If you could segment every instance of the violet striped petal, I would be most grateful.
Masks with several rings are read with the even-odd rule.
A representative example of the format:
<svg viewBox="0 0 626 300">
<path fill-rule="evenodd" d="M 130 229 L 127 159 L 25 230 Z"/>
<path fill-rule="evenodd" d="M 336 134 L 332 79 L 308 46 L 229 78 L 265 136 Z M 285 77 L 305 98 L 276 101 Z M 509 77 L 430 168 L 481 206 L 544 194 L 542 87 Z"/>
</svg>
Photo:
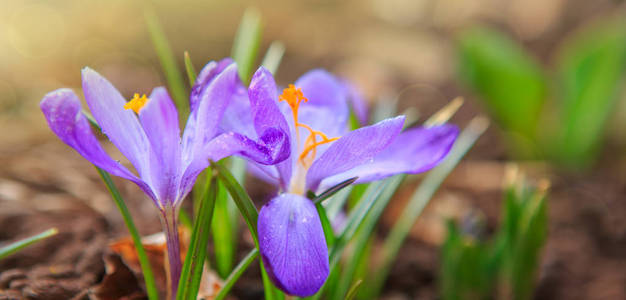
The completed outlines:
<svg viewBox="0 0 626 300">
<path fill-rule="evenodd" d="M 154 188 L 158 194 L 158 198 L 163 202 L 172 202 L 178 199 L 178 184 L 181 165 L 180 133 L 178 115 L 176 108 L 166 89 L 162 87 L 159 87 L 154 89 L 147 102 L 139 112 L 139 119 L 150 142 L 156 156 L 155 165 L 151 168 Z"/>
<path fill-rule="evenodd" d="M 185 195 L 191 188 L 196 178 L 200 172 L 208 166 L 209 160 L 216 161 L 232 155 L 237 155 L 259 164 L 268 165 L 277 163 L 286 159 L 289 155 L 289 149 L 284 147 L 286 136 L 283 132 L 270 128 L 265 131 L 265 135 L 261 136 L 258 141 L 253 140 L 241 134 L 231 132 L 222 134 L 216 137 L 199 152 L 204 155 L 197 155 L 186 170 L 182 177 L 181 186 L 181 195 Z"/>
<path fill-rule="evenodd" d="M 266 269 L 275 285 L 288 294 L 303 297 L 313 295 L 321 288 L 329 274 L 329 264 L 328 251 L 322 226 L 316 209 L 312 201 L 299 195 L 291 194 L 281 194 L 271 200 L 263 206 L 259 214 L 258 221 L 259 249 Z"/>
<path fill-rule="evenodd" d="M 388 147 L 375 156 L 373 160 L 347 171 L 325 179 L 322 184 L 324 186 L 331 186 L 349 178 L 358 177 L 356 183 L 364 183 L 382 179 L 394 175 L 402 173 L 414 174 L 427 171 L 434 167 L 444 159 L 452 147 L 458 135 L 459 131 L 457 127 L 453 125 L 443 125 L 428 128 L 424 127 L 413 128 L 401 133 Z"/>
<path fill-rule="evenodd" d="M 316 69 L 306 73 L 297 80 L 294 85 L 298 88 L 301 88 L 304 95 L 309 101 L 301 104 L 299 110 L 299 121 L 310 126 L 315 129 L 323 132 L 329 136 L 340 136 L 346 133 L 349 116 L 348 98 L 344 87 L 336 77 L 324 70 Z"/>
<path fill-rule="evenodd" d="M 372 159 L 380 152 L 388 146 L 400 132 L 404 123 L 405 116 L 393 117 L 370 126 L 360 128 L 349 133 L 336 141 L 320 156 L 315 160 L 309 169 L 306 176 L 306 188 L 315 192 L 323 179 L 349 170 L 357 166 L 365 163 Z"/>
<path fill-rule="evenodd" d="M 197 108 L 190 114 L 182 139 L 183 149 L 183 162 L 187 164 L 196 159 L 196 156 L 203 156 L 202 150 L 218 132 L 218 127 L 225 109 L 235 93 L 240 83 L 237 71 L 237 66 L 233 63 L 222 72 L 215 77 L 202 93 L 200 102 L 197 104 Z"/>
<path fill-rule="evenodd" d="M 114 175 L 130 180 L 136 184 L 150 197 L 156 202 L 156 196 L 145 182 L 138 178 L 118 162 L 114 161 L 104 150 L 100 145 L 97 139 L 92 132 L 89 123 L 86 118 L 81 112 L 81 106 L 80 101 L 71 89 L 59 89 L 45 95 L 40 104 L 40 107 L 52 131 L 66 144 L 73 148 L 82 156 L 90 162 L 97 166 Z"/>
<path fill-rule="evenodd" d="M 220 73 L 228 66 L 232 64 L 233 60 L 229 58 L 225 58 L 217 62 L 215 61 L 211 61 L 205 65 L 198 75 L 194 84 L 191 91 L 190 98 L 190 111 L 195 111 L 203 93 L 215 77 Z"/>
<path fill-rule="evenodd" d="M 279 180 L 282 188 L 286 189 L 292 174 L 292 160 L 290 156 L 292 147 L 289 126 L 277 104 L 278 95 L 276 85 L 272 73 L 263 67 L 260 67 L 252 77 L 248 92 L 250 101 L 250 105 L 254 126 L 258 136 L 265 136 L 267 132 L 280 131 L 284 135 L 283 144 L 272 146 L 281 148 L 278 151 L 282 154 L 286 154 L 286 159 L 280 163 L 275 165 L 280 175 Z"/>
<path fill-rule="evenodd" d="M 133 165 L 138 172 L 140 177 L 149 184 L 151 184 L 150 169 L 150 160 L 153 153 L 148 139 L 134 112 L 124 108 L 126 101 L 119 92 L 109 81 L 93 70 L 85 67 L 82 71 L 82 82 L 85 98 L 91 112 L 98 123 L 101 127 L 103 132 L 120 151 Z"/>
<path fill-rule="evenodd" d="M 366 125 L 368 121 L 368 116 L 369 114 L 367 102 L 365 100 L 359 90 L 346 80 L 342 80 L 342 84 L 346 92 L 348 101 L 358 121 L 361 126 Z"/>
</svg>

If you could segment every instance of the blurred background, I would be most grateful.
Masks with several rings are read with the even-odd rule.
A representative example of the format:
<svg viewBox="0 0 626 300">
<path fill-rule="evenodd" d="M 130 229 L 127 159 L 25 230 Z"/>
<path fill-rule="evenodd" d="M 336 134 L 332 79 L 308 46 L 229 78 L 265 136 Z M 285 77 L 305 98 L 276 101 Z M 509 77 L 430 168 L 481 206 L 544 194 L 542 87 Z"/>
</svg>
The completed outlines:
<svg viewBox="0 0 626 300">
<path fill-rule="evenodd" d="M 623 76 L 626 64 L 626 2 L 619 0 L 472 0 L 256 1 L 40 1 L 2 0 L 0 10 L 0 240 L 11 240 L 43 230 L 53 224 L 65 230 L 63 252 L 49 245 L 40 247 L 49 263 L 89 254 L 85 247 L 104 248 L 111 238 L 125 236 L 123 223 L 93 168 L 51 134 L 37 105 L 45 93 L 63 86 L 80 90 L 80 69 L 87 65 L 107 77 L 129 99 L 135 92 L 148 94 L 153 87 L 167 84 L 145 24 L 144 12 L 149 9 L 158 17 L 182 71 L 184 51 L 188 51 L 197 71 L 209 61 L 228 56 L 243 11 L 251 5 L 260 11 L 264 25 L 260 54 L 275 40 L 283 41 L 287 51 L 275 76 L 280 84 L 289 84 L 309 69 L 322 67 L 353 82 L 372 106 L 397 106 L 398 111 L 426 117 L 460 95 L 467 100 L 452 122 L 464 127 L 473 116 L 487 115 L 493 124 L 444 184 L 412 230 L 410 241 L 403 247 L 382 295 L 389 299 L 435 299 L 439 293 L 437 289 L 441 246 L 447 235 L 445 219 L 465 220 L 468 215 L 479 216 L 486 234 L 495 232 L 501 221 L 503 179 L 507 163 L 516 160 L 530 179 L 548 179 L 552 185 L 548 203 L 548 235 L 542 254 L 535 293 L 536 299 L 626 299 L 626 157 L 626 92 Z M 119 181 L 142 233 L 151 234 L 159 229 L 152 205 L 132 185 Z M 0 265 L 0 272 L 4 268 L 29 268 L 42 264 L 41 253 L 34 252 Z M 401 191 L 383 218 L 379 234 L 384 236 L 387 222 L 395 219 L 407 198 Z M 240 285 L 238 295 L 243 298 L 245 288 L 259 286 L 252 278 Z"/>
</svg>

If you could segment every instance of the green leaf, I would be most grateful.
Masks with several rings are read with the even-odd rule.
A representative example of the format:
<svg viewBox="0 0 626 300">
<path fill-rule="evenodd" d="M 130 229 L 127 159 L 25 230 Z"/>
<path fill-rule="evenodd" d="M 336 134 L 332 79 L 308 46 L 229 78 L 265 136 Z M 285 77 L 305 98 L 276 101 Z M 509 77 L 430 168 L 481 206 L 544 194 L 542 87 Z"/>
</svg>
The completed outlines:
<svg viewBox="0 0 626 300">
<path fill-rule="evenodd" d="M 358 280 L 354 282 L 354 283 L 350 288 L 345 298 L 345 300 L 350 300 L 354 298 L 357 294 L 358 290 L 361 285 L 363 281 L 362 280 Z"/>
<path fill-rule="evenodd" d="M 254 204 L 247 193 L 235 179 L 228 169 L 219 163 L 211 162 L 211 167 L 217 171 L 218 177 L 228 191 L 248 226 L 256 248 L 259 248 L 258 240 L 257 225 L 258 213 Z M 272 284 L 265 270 L 262 260 L 260 260 L 265 293 L 265 298 L 269 300 L 284 298 L 284 295 L 277 289 Z"/>
<path fill-rule="evenodd" d="M 356 272 L 366 254 L 368 244 L 375 231 L 376 225 L 387 205 L 395 192 L 406 177 L 406 175 L 398 175 L 387 180 L 387 184 L 384 189 L 379 198 L 368 211 L 366 217 L 361 223 L 359 228 L 354 238 L 354 251 L 347 260 L 337 288 L 333 292 L 332 299 L 339 299 L 349 293 L 350 283 L 352 282 Z"/>
<path fill-rule="evenodd" d="M 226 279 L 223 286 L 219 291 L 214 300 L 221 300 L 225 298 L 236 282 L 250 265 L 258 256 L 259 252 L 257 248 L 253 248 L 246 256 L 235 268 Z"/>
<path fill-rule="evenodd" d="M 511 273 L 509 286 L 512 286 L 512 295 L 515 295 L 514 299 L 524 300 L 532 298 L 538 267 L 540 252 L 545 242 L 547 234 L 547 215 L 544 192 L 538 192 L 528 197 L 528 199 L 524 199 L 522 204 L 515 244 L 509 259 L 509 263 L 511 266 Z"/>
<path fill-rule="evenodd" d="M 240 23 L 234 42 L 231 54 L 231 56 L 237 64 L 239 75 L 242 81 L 247 84 L 253 71 L 255 61 L 260 44 L 262 32 L 262 25 L 260 13 L 256 9 L 250 8 L 245 11 L 245 12 Z"/>
<path fill-rule="evenodd" d="M 618 18 L 605 20 L 588 25 L 564 42 L 558 53 L 556 75 L 559 90 L 560 106 L 562 110 L 559 144 L 553 150 L 554 158 L 572 167 L 586 167 L 595 157 L 603 140 L 605 124 L 614 108 L 617 93 L 626 68 L 626 21 L 621 13 Z"/>
<path fill-rule="evenodd" d="M 195 300 L 197 297 L 201 279 L 204 268 L 207 252 L 207 248 L 210 232 L 210 227 L 217 197 L 219 193 L 219 188 L 216 178 L 212 176 L 212 178 L 203 196 L 200 200 L 198 214 L 194 226 L 187 254 L 184 263 L 180 278 L 178 292 L 175 299 L 182 300 Z M 220 195 L 225 198 L 225 193 Z"/>
<path fill-rule="evenodd" d="M 120 212 L 132 238 L 135 247 L 142 271 L 145 282 L 147 292 L 149 300 L 158 300 L 158 292 L 150 263 L 142 243 L 141 241 L 141 237 L 132 219 L 132 217 L 122 197 L 110 176 L 109 173 L 98 167 L 96 169 L 107 187 L 114 201 Z"/>
<path fill-rule="evenodd" d="M 219 163 L 212 162 L 211 167 L 217 171 L 218 177 L 227 189 L 238 208 L 248 226 L 256 246 L 258 247 L 258 241 L 257 226 L 258 212 L 252 200 L 240 184 L 234 178 L 230 171 L 221 164 Z"/>
<path fill-rule="evenodd" d="M 188 52 L 186 50 L 184 53 L 184 60 L 185 68 L 188 79 L 191 88 L 192 87 L 193 87 L 197 77 L 196 72 Z"/>
<path fill-rule="evenodd" d="M 459 74 L 462 80 L 480 96 L 492 116 L 505 129 L 523 137 L 533 139 L 536 133 L 538 120 L 546 98 L 546 81 L 539 65 L 519 44 L 509 38 L 504 34 L 493 29 L 481 27 L 476 27 L 462 32 L 458 40 Z"/>
<path fill-rule="evenodd" d="M 164 73 L 168 84 L 169 90 L 178 109 L 180 121 L 186 120 L 189 112 L 188 101 L 188 96 L 184 87 L 182 76 L 177 64 L 174 54 L 156 15 L 153 11 L 146 11 L 145 14 L 146 25 Z"/>
<path fill-rule="evenodd" d="M 270 44 L 268 49 L 262 62 L 262 66 L 269 70 L 273 74 L 275 75 L 282 60 L 285 51 L 285 47 L 283 43 L 279 41 L 275 41 Z"/>
<path fill-rule="evenodd" d="M 477 117 L 472 120 L 466 128 L 462 131 L 449 154 L 445 160 L 427 174 L 420 185 L 411 197 L 407 205 L 392 228 L 383 245 L 381 264 L 377 271 L 377 275 L 371 285 L 372 289 L 372 297 L 377 298 L 388 275 L 392 264 L 395 259 L 400 248 L 404 242 L 410 230 L 426 205 L 432 197 L 448 174 L 455 168 L 462 158 L 484 132 L 488 125 L 488 121 L 482 117 Z"/>
<path fill-rule="evenodd" d="M 310 197 L 314 203 L 319 203 L 331 197 L 336 194 L 336 193 L 349 186 L 353 183 L 358 179 L 358 177 L 354 177 L 343 181 L 328 189 L 316 196 L 314 195 L 316 194 L 307 194 L 311 196 L 313 197 Z M 313 193 L 310 190 L 309 193 Z"/>
<path fill-rule="evenodd" d="M 13 254 L 33 244 L 52 236 L 56 235 L 58 232 L 57 228 L 52 228 L 33 236 L 15 242 L 8 245 L 4 247 L 0 248 L 0 260 L 1 260 L 12 254 Z"/>
<path fill-rule="evenodd" d="M 235 258 L 236 245 L 238 241 L 237 230 L 235 223 L 239 220 L 231 217 L 231 213 L 229 209 L 230 200 L 226 190 L 222 187 L 220 190 L 220 195 L 217 200 L 215 210 L 215 214 L 213 218 L 213 223 L 211 224 L 216 266 L 217 272 L 223 279 L 231 272 Z M 224 185 L 220 181 L 218 185 Z"/>
<path fill-rule="evenodd" d="M 325 210 L 323 206 L 318 202 L 319 203 L 315 203 L 316 208 L 319 215 L 328 247 L 332 247 L 334 243 L 335 239 L 334 232 Z"/>
</svg>

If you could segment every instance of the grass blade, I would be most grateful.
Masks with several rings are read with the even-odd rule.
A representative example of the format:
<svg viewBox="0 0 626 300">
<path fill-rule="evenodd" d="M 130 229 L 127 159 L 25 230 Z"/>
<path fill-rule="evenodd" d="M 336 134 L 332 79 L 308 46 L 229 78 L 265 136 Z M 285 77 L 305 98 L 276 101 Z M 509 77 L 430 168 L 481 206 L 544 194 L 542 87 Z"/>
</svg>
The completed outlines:
<svg viewBox="0 0 626 300">
<path fill-rule="evenodd" d="M 374 204 L 360 226 L 354 241 L 354 253 L 350 256 L 350 260 L 347 262 L 340 279 L 337 288 L 333 291 L 334 299 L 340 299 L 345 294 L 349 294 L 350 284 L 362 259 L 366 255 L 367 245 L 371 236 L 374 234 L 376 225 L 384 210 L 395 192 L 406 177 L 406 175 L 399 175 L 392 178 L 388 179 L 388 183 L 385 187 L 379 198 Z"/>
<path fill-rule="evenodd" d="M 217 175 L 220 180 L 228 191 L 236 204 L 248 226 L 253 238 L 255 245 L 258 247 L 257 225 L 258 213 L 254 204 L 247 193 L 239 183 L 235 179 L 229 170 L 219 163 L 212 162 L 211 167 L 217 171 Z"/>
<path fill-rule="evenodd" d="M 185 68 L 188 79 L 191 88 L 194 84 L 196 80 L 197 74 L 194 67 L 188 52 L 186 50 L 184 53 L 184 60 Z"/>
<path fill-rule="evenodd" d="M 146 11 L 145 14 L 146 25 L 161 65 L 168 84 L 169 90 L 175 102 L 179 112 L 179 120 L 186 120 L 189 112 L 187 92 L 185 90 L 181 72 L 178 67 L 174 54 L 155 13 L 151 11 Z"/>
<path fill-rule="evenodd" d="M 343 181 L 332 187 L 323 192 L 319 195 L 315 196 L 312 192 L 308 191 L 312 194 L 309 195 L 314 197 L 310 197 L 314 203 L 319 203 L 329 198 L 334 195 L 341 190 L 345 188 L 355 182 L 358 178 L 359 177 L 354 177 Z"/>
<path fill-rule="evenodd" d="M 217 170 L 218 177 L 228 191 L 248 226 L 256 247 L 259 248 L 258 239 L 257 226 L 258 212 L 249 196 L 240 184 L 235 179 L 229 170 L 219 163 L 212 162 L 211 165 L 213 169 Z M 283 294 L 275 288 L 269 279 L 264 267 L 262 260 L 260 260 L 266 300 L 280 299 L 283 298 Z"/>
<path fill-rule="evenodd" d="M 234 42 L 231 54 L 231 57 L 237 62 L 240 79 L 246 84 L 247 84 L 252 73 L 254 64 L 260 44 L 262 31 L 262 25 L 260 13 L 256 9 L 249 8 L 245 12 L 240 23 Z"/>
<path fill-rule="evenodd" d="M 175 299 L 181 300 L 188 299 L 195 300 L 197 296 L 207 253 L 207 246 L 210 233 L 210 227 L 212 219 L 219 188 L 215 177 L 211 176 L 212 178 L 203 196 L 200 200 L 198 214 L 194 226 L 188 251 L 185 260 L 181 274 L 178 292 Z"/>
<path fill-rule="evenodd" d="M 285 52 L 285 47 L 283 43 L 279 41 L 273 41 L 270 45 L 266 53 L 262 62 L 262 66 L 269 70 L 273 74 L 275 75 L 278 68 L 282 60 L 283 56 Z"/>
<path fill-rule="evenodd" d="M 454 169 L 461 159 L 473 145 L 477 139 L 481 136 L 488 126 L 488 121 L 483 117 L 478 117 L 473 119 L 467 127 L 463 130 L 448 156 L 443 162 L 428 173 L 410 199 L 406 207 L 391 230 L 383 245 L 381 264 L 371 286 L 373 292 L 370 296 L 375 299 L 378 296 L 383 285 L 390 270 L 391 265 L 399 250 L 416 220 L 420 215 L 423 209 L 449 173 Z"/>
<path fill-rule="evenodd" d="M 316 208 L 319 215 L 328 247 L 332 247 L 332 244 L 333 246 L 335 240 L 334 231 L 330 221 L 329 220 L 324 207 L 318 202 L 319 203 L 315 203 Z"/>
<path fill-rule="evenodd" d="M 150 263 L 142 243 L 141 241 L 141 237 L 132 219 L 131 215 L 111 177 L 109 173 L 98 167 L 96 167 L 97 171 L 107 187 L 122 216 L 131 236 L 137 252 L 137 254 L 145 281 L 147 294 L 150 300 L 158 300 L 158 292 Z"/>
<path fill-rule="evenodd" d="M 10 244 L 4 247 L 0 248 L 0 261 L 8 256 L 17 252 L 37 242 L 45 239 L 55 235 L 59 232 L 56 228 L 52 228 L 38 234 L 21 240 Z"/>
<path fill-rule="evenodd" d="M 362 282 L 362 280 L 357 280 L 350 288 L 345 298 L 345 300 L 349 300 L 353 299 L 356 295 L 360 286 L 361 286 Z"/>
<path fill-rule="evenodd" d="M 235 268 L 226 279 L 222 287 L 216 296 L 214 300 L 221 300 L 225 298 L 236 282 L 250 265 L 258 256 L 259 252 L 257 248 L 253 248 L 246 256 Z"/>
<path fill-rule="evenodd" d="M 220 195 L 217 200 L 215 208 L 215 213 L 211 226 L 213 242 L 215 254 L 215 266 L 220 277 L 225 278 L 231 272 L 235 258 L 236 253 L 236 245 L 238 241 L 237 230 L 236 225 L 238 220 L 237 207 L 234 208 L 235 212 L 233 219 L 229 206 L 231 205 L 231 201 L 227 192 L 223 187 L 223 182 L 217 182 L 220 187 Z"/>
</svg>

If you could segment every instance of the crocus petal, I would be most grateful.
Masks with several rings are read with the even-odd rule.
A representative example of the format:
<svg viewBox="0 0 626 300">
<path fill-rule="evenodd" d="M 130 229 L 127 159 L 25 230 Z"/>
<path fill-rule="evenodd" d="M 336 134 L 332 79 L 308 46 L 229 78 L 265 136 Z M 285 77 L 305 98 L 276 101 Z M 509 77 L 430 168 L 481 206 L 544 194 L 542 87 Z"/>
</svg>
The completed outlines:
<svg viewBox="0 0 626 300">
<path fill-rule="evenodd" d="M 277 287 L 289 294 L 303 297 L 312 295 L 317 292 L 324 283 L 329 273 L 329 266 L 328 251 L 321 223 L 315 207 L 312 201 L 299 195 L 291 194 L 281 194 L 263 206 L 259 214 L 258 221 L 259 248 L 266 270 Z"/>
<path fill-rule="evenodd" d="M 317 130 L 321 131 L 330 136 L 339 136 L 344 134 L 347 129 L 347 123 L 349 116 L 349 109 L 347 99 L 346 91 L 338 79 L 326 71 L 320 69 L 316 69 L 306 73 L 295 82 L 295 86 L 301 89 L 308 102 L 301 104 L 299 110 L 299 121 L 308 125 Z"/>
<path fill-rule="evenodd" d="M 306 186 L 308 190 L 316 191 L 321 181 L 326 178 L 336 174 L 344 172 L 369 161 L 389 145 L 400 132 L 404 123 L 405 117 L 401 116 L 387 119 L 373 125 L 354 130 L 333 143 L 321 156 L 314 161 L 306 175 Z"/>
<path fill-rule="evenodd" d="M 218 127 L 225 109 L 228 103 L 237 91 L 240 81 L 238 76 L 236 63 L 232 63 L 212 80 L 208 87 L 202 93 L 200 102 L 197 104 L 197 108 L 191 112 L 182 139 L 182 175 L 180 181 L 179 193 L 178 198 L 183 198 L 191 189 L 199 173 L 207 167 L 209 163 L 208 159 L 215 155 L 207 152 L 209 143 L 211 143 L 218 131 Z"/>
<path fill-rule="evenodd" d="M 153 185 L 158 194 L 158 198 L 162 201 L 174 201 L 178 199 L 177 194 L 177 184 L 180 171 L 181 159 L 180 133 L 177 110 L 166 89 L 162 87 L 154 89 L 148 101 L 140 111 L 139 116 L 140 121 L 155 153 L 158 159 L 153 160 L 157 163 L 151 169 L 153 173 Z"/>
<path fill-rule="evenodd" d="M 200 152 L 211 140 L 215 136 L 225 108 L 236 92 L 237 88 L 240 83 L 237 71 L 237 66 L 233 63 L 217 76 L 212 81 L 202 94 L 201 99 L 195 110 L 191 112 L 183 137 L 183 154 L 184 162 L 189 163 L 195 159 L 195 155 L 205 155 Z"/>
<path fill-rule="evenodd" d="M 271 72 L 261 66 L 252 77 L 248 92 L 250 102 L 250 106 L 256 132 L 260 136 L 265 136 L 267 132 L 280 131 L 285 137 L 282 145 L 277 145 L 273 147 L 281 147 L 278 151 L 282 154 L 286 154 L 286 160 L 276 165 L 280 176 L 280 184 L 285 190 L 290 180 L 292 172 L 292 163 L 290 155 L 292 145 L 291 144 L 290 129 L 288 124 L 277 104 L 277 91 L 275 82 Z"/>
<path fill-rule="evenodd" d="M 130 180 L 136 184 L 149 196 L 156 202 L 156 197 L 148 185 L 119 163 L 115 161 L 105 152 L 92 132 L 89 123 L 86 118 L 81 112 L 80 100 L 70 89 L 60 89 L 49 93 L 41 100 L 40 107 L 51 129 L 63 142 L 76 150 L 83 157 L 95 165 L 114 175 Z"/>
<path fill-rule="evenodd" d="M 137 170 L 141 178 L 150 183 L 150 163 L 151 155 L 153 155 L 150 143 L 139 121 L 132 110 L 123 109 L 126 101 L 114 86 L 102 76 L 90 68 L 84 68 L 82 72 L 82 83 L 86 101 L 95 119 L 101 127 L 103 132 L 120 151 L 133 165 Z"/>
<path fill-rule="evenodd" d="M 358 89 L 353 85 L 349 82 L 343 79 L 342 84 L 348 97 L 348 101 L 351 105 L 351 107 L 360 125 L 366 125 L 368 121 L 368 107 L 367 103 Z"/>
<path fill-rule="evenodd" d="M 190 111 L 195 111 L 203 93 L 209 85 L 214 78 L 233 62 L 233 60 L 229 58 L 224 58 L 218 62 L 212 61 L 208 63 L 205 66 L 198 75 L 192 89 L 190 96 Z"/>
<path fill-rule="evenodd" d="M 449 152 L 457 137 L 459 132 L 457 127 L 453 125 L 443 125 L 432 127 L 420 127 L 411 129 L 402 133 L 385 149 L 375 156 L 373 160 L 364 164 L 358 166 L 346 172 L 341 173 L 324 180 L 322 186 L 331 186 L 349 178 L 358 177 L 356 183 L 363 183 L 382 179 L 396 174 L 405 173 L 414 174 L 426 171 L 432 168 L 442 161 Z"/>
</svg>

